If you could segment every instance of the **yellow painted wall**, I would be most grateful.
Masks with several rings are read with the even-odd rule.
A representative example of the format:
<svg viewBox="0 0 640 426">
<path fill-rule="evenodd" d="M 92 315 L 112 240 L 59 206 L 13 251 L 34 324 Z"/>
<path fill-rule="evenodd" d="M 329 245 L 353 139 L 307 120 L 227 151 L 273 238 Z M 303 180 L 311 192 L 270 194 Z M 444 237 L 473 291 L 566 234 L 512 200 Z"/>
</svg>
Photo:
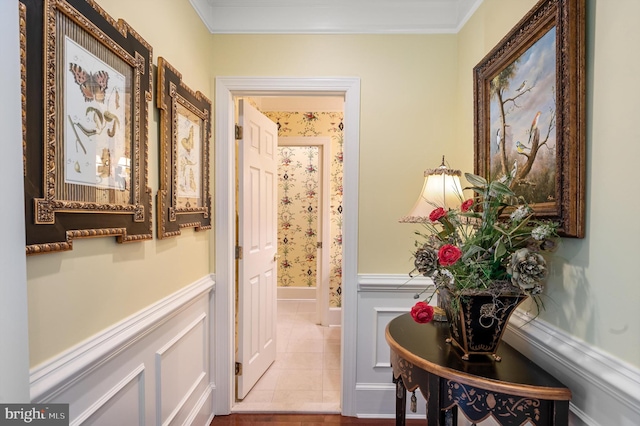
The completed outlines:
<svg viewBox="0 0 640 426">
<path fill-rule="evenodd" d="M 185 229 L 182 236 L 166 240 L 157 240 L 118 245 L 113 237 L 74 241 L 74 251 L 36 256 L 27 258 L 30 364 L 34 366 L 65 350 L 208 274 L 210 262 L 209 238 L 213 237 L 213 231 L 196 232 Z M 181 72 L 187 85 L 213 99 L 213 92 L 210 77 L 208 52 L 210 48 L 211 36 L 187 0 L 136 1 L 124 0 L 100 0 L 99 4 L 115 19 L 123 18 L 154 48 L 153 59 L 156 65 L 158 56 L 162 56 Z M 155 78 L 153 100 L 149 105 L 149 184 L 155 199 L 159 184 L 158 163 L 158 113 L 155 107 Z M 157 217 L 154 200 L 154 222 Z"/>
<path fill-rule="evenodd" d="M 547 285 L 546 309 L 539 317 L 557 327 L 636 366 L 640 366 L 640 322 L 636 314 L 640 301 L 640 281 L 635 265 L 640 256 L 640 222 L 637 216 L 640 209 L 640 192 L 637 188 L 637 164 L 640 157 L 640 58 L 631 47 L 640 44 L 640 30 L 634 17 L 640 13 L 640 2 L 633 0 L 609 2 L 587 0 L 587 154 L 586 239 L 564 239 L 552 267 L 552 274 Z M 457 108 L 459 139 L 465 143 L 461 147 L 467 156 L 464 167 L 473 168 L 473 85 L 472 69 L 526 13 L 538 1 L 530 0 L 486 0 L 459 34 L 459 95 Z"/>
<path fill-rule="evenodd" d="M 359 250 L 358 273 L 406 273 L 410 268 L 413 226 L 396 222 L 413 204 L 421 186 L 423 169 L 438 166 L 443 153 L 451 166 L 466 171 L 473 170 L 473 68 L 535 4 L 535 0 L 486 0 L 458 35 L 368 36 L 296 36 L 214 35 L 213 65 L 214 75 L 281 76 L 355 76 L 361 78 L 362 91 L 361 104 Z M 640 58 L 628 49 L 640 43 L 640 29 L 633 21 L 640 7 L 636 0 L 624 0 L 606 3 L 587 0 L 587 20 L 587 227 L 585 239 L 565 239 L 554 264 L 547 291 L 546 308 L 541 319 L 636 366 L 640 365 L 640 324 L 634 312 L 640 303 L 640 288 L 633 261 L 640 257 L 640 223 L 635 216 L 640 209 L 640 199 L 632 174 L 640 157 L 640 131 L 637 122 L 640 115 L 639 78 Z"/>
<path fill-rule="evenodd" d="M 455 137 L 455 113 L 457 73 L 456 35 L 213 35 L 213 71 L 216 76 L 271 76 L 320 77 L 324 76 L 359 77 L 361 81 L 359 237 L 359 273 L 401 273 L 410 271 L 413 226 L 397 222 L 412 206 L 422 186 L 424 169 L 439 166 L 442 154 L 456 159 Z"/>
<path fill-rule="evenodd" d="M 536 2 L 532 0 L 486 0 L 458 35 L 209 35 L 186 0 L 99 0 L 106 10 L 116 18 L 123 17 L 155 48 L 153 57 L 164 56 L 183 73 L 186 83 L 213 98 L 212 79 L 217 76 L 294 76 L 299 77 L 346 76 L 361 78 L 359 241 L 358 273 L 402 274 L 411 270 L 412 225 L 396 223 L 413 204 L 422 184 L 422 170 L 438 166 L 443 153 L 452 167 L 470 171 L 473 166 L 473 111 L 472 68 Z M 640 256 L 640 221 L 636 218 L 640 203 L 635 176 L 640 150 L 640 78 L 640 58 L 631 47 L 640 45 L 640 28 L 635 21 L 640 12 L 638 0 L 587 1 L 588 23 L 587 80 L 587 227 L 585 240 L 565 240 L 554 263 L 543 320 L 636 366 L 640 366 L 640 323 L 636 314 L 640 293 L 635 263 Z M 31 365 L 36 365 L 208 273 L 213 256 L 210 243 L 213 233 L 189 233 L 177 239 L 118 245 L 112 239 L 78 240 L 73 251 L 28 258 L 28 277 Z M 150 160 L 150 183 L 154 193 L 158 191 L 157 148 L 152 146 Z M 151 108 L 150 141 L 157 141 L 157 113 Z"/>
</svg>

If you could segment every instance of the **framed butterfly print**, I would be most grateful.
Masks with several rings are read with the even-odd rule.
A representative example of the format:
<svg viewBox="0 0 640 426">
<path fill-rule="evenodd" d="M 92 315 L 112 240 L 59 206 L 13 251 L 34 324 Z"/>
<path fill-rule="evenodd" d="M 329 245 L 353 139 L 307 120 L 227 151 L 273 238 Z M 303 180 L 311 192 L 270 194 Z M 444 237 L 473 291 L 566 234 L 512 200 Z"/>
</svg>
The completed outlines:
<svg viewBox="0 0 640 426">
<path fill-rule="evenodd" d="M 211 101 L 200 92 L 195 92 L 184 84 L 181 74 L 162 57 L 158 57 L 157 105 L 160 110 L 160 186 L 157 196 L 158 217 L 157 226 L 158 239 L 181 235 L 181 228 L 193 228 L 197 231 L 211 229 L 211 199 L 209 187 L 209 142 L 211 130 Z"/>
<path fill-rule="evenodd" d="M 23 100 L 25 165 L 26 253 L 35 254 L 71 250 L 75 238 L 113 236 L 120 243 L 152 239 L 151 192 L 147 185 L 148 127 L 148 104 L 151 99 L 152 48 L 125 21 L 115 21 L 93 0 L 20 0 L 25 23 L 23 27 Z"/>
</svg>

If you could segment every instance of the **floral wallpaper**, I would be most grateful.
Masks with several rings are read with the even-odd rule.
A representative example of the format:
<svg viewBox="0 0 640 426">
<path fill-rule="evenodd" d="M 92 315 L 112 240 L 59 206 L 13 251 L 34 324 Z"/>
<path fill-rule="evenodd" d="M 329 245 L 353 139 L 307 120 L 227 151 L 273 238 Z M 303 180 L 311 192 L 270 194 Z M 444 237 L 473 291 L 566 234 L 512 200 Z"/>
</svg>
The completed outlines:
<svg viewBox="0 0 640 426">
<path fill-rule="evenodd" d="M 279 218 L 278 243 L 279 265 L 278 286 L 310 287 L 315 285 L 317 258 L 318 225 L 319 151 L 317 147 L 301 147 L 281 146 L 279 150 L 278 214 Z M 330 193 L 330 205 L 331 241 L 322 244 L 330 244 L 330 307 L 341 307 L 342 279 L 342 190 L 343 112 L 262 112 L 277 124 L 279 137 L 327 136 L 331 138 Z"/>
<path fill-rule="evenodd" d="M 278 276 L 278 285 L 286 287 L 299 287 L 303 286 L 312 287 L 316 285 L 317 259 L 318 200 L 319 170 L 318 157 L 319 151 L 318 147 L 305 147 L 287 146 L 278 148 L 279 159 L 278 174 L 278 195 L 279 199 L 278 216 L 278 250 L 282 260 L 279 265 Z"/>
</svg>

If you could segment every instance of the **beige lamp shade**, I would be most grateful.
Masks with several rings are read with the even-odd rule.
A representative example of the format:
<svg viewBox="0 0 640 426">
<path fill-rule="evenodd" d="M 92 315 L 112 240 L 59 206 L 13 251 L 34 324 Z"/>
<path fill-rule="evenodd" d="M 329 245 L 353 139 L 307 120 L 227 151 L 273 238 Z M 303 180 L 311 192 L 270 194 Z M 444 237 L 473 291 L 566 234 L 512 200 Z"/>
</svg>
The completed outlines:
<svg viewBox="0 0 640 426">
<path fill-rule="evenodd" d="M 435 209 L 439 207 L 452 208 L 458 207 L 462 201 L 462 190 L 460 182 L 461 171 L 448 168 L 445 164 L 443 156 L 442 165 L 435 169 L 429 169 L 424 172 L 424 183 L 420 194 L 414 206 L 406 216 L 398 221 L 402 223 L 421 223 L 429 220 L 429 214 Z"/>
</svg>

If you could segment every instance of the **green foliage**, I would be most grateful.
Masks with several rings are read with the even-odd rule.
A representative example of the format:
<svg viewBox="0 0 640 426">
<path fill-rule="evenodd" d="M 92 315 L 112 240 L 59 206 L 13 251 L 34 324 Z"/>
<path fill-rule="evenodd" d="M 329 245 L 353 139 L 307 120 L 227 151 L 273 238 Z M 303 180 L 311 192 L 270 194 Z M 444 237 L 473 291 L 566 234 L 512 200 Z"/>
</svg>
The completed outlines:
<svg viewBox="0 0 640 426">
<path fill-rule="evenodd" d="M 510 80 L 514 77 L 516 72 L 519 59 L 518 59 L 503 69 L 496 77 L 491 80 L 490 85 L 490 93 L 493 97 L 497 92 L 501 92 L 508 88 Z"/>
<path fill-rule="evenodd" d="M 546 275 L 546 262 L 536 253 L 555 248 L 557 236 L 555 224 L 535 219 L 532 209 L 510 189 L 506 181 L 489 181 L 480 176 L 468 173 L 464 176 L 471 186 L 467 188 L 476 194 L 475 199 L 463 202 L 459 208 L 446 210 L 440 207 L 431 213 L 429 222 L 424 223 L 426 232 L 417 232 L 419 238 L 416 242 L 415 267 L 420 274 L 432 277 L 437 287 L 446 286 L 453 290 L 472 289 L 488 289 L 496 282 L 510 281 L 530 294 L 538 294 L 542 288 L 542 283 L 537 281 L 531 286 L 534 274 L 528 275 L 528 271 L 535 271 L 535 281 Z M 443 248 L 461 255 L 450 265 L 450 259 L 443 259 Z"/>
</svg>

